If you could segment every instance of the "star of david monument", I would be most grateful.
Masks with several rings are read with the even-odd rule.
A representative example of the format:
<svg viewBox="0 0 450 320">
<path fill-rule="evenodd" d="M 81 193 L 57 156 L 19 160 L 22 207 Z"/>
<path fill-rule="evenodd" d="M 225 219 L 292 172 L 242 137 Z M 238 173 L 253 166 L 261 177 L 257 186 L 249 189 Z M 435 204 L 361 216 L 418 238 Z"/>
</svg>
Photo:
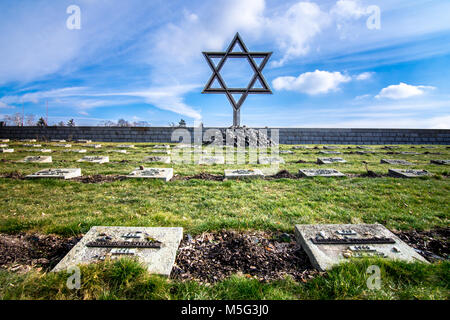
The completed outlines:
<svg viewBox="0 0 450 320">
<path fill-rule="evenodd" d="M 271 56 L 272 52 L 251 52 L 249 51 L 238 33 L 236 33 L 228 48 L 225 52 L 202 52 L 206 60 L 212 71 L 212 74 L 201 93 L 206 93 L 225 94 L 233 108 L 233 127 L 240 127 L 240 109 L 249 94 L 273 94 L 263 75 L 262 71 Z M 247 59 L 254 73 L 246 88 L 238 88 L 228 87 L 225 80 L 221 76 L 220 71 L 228 59 Z M 221 60 L 215 65 L 213 59 L 218 58 Z M 218 83 L 219 87 L 211 87 L 214 83 Z M 254 59 L 261 59 L 259 65 Z M 236 50 L 236 46 L 240 46 L 240 50 Z M 254 87 L 259 83 L 260 87 Z"/>
</svg>

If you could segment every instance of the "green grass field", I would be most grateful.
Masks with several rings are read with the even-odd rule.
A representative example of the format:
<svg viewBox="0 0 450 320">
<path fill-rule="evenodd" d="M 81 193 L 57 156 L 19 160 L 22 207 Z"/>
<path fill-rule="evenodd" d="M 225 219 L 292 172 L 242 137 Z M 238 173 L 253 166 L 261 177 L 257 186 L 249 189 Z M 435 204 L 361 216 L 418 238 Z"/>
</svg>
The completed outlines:
<svg viewBox="0 0 450 320">
<path fill-rule="evenodd" d="M 13 234 L 28 231 L 69 236 L 82 234 L 95 225 L 136 226 L 177 226 L 185 228 L 185 233 L 197 234 L 202 232 L 226 229 L 241 230 L 263 230 L 293 232 L 294 224 L 343 223 L 380 223 L 392 230 L 425 230 L 449 226 L 450 172 L 448 166 L 430 164 L 430 159 L 450 159 L 450 149 L 443 145 L 429 150 L 416 146 L 402 146 L 398 149 L 388 150 L 378 146 L 372 146 L 373 154 L 355 154 L 355 146 L 339 146 L 342 154 L 336 155 L 317 154 L 321 149 L 293 150 L 295 154 L 281 154 L 286 162 L 278 168 L 296 174 L 300 168 L 334 168 L 349 176 L 341 178 L 261 179 L 238 181 L 209 181 L 198 179 L 186 180 L 178 179 L 168 182 L 141 180 L 127 180 L 99 183 L 43 179 L 31 180 L 0 178 L 1 211 L 0 218 L 0 232 Z M 97 279 L 87 283 L 76 293 L 65 291 L 63 278 L 68 275 L 42 274 L 36 270 L 24 275 L 5 271 L 0 272 L 0 296 L 5 299 L 16 298 L 113 299 L 132 298 L 179 299 L 240 299 L 297 299 L 301 298 L 362 299 L 369 298 L 392 299 L 404 298 L 445 299 L 449 297 L 448 284 L 449 264 L 445 262 L 427 265 L 392 262 L 381 262 L 386 276 L 387 288 L 376 292 L 365 291 L 364 261 L 335 268 L 325 276 L 319 276 L 305 284 L 287 280 L 266 284 L 236 276 L 210 287 L 203 286 L 193 282 L 183 283 L 148 275 L 140 266 L 127 262 L 123 265 L 100 265 L 88 267 L 86 273 Z M 87 154 L 67 153 L 52 143 L 42 143 L 43 147 L 52 149 L 53 160 L 53 164 L 14 163 L 28 155 L 41 154 L 24 151 L 33 148 L 12 142 L 8 144 L 16 152 L 0 154 L 0 176 L 16 172 L 25 175 L 46 168 L 82 168 L 82 175 L 126 175 L 141 164 L 147 167 L 173 167 L 176 175 L 191 176 L 204 172 L 222 176 L 225 168 L 270 168 L 263 165 L 246 165 L 143 164 L 142 159 L 149 154 L 150 143 L 138 144 L 126 154 L 106 152 L 118 149 L 119 143 L 102 143 L 102 149 L 87 148 Z M 388 168 L 402 168 L 425 169 L 434 176 L 410 179 L 387 177 Z M 109 155 L 110 163 L 102 164 L 76 163 L 83 155 Z M 315 163 L 317 158 L 335 156 L 348 160 L 343 164 L 319 165 Z M 414 166 L 394 166 L 380 163 L 381 158 L 409 160 Z M 384 176 L 375 178 L 360 176 L 367 172 L 363 160 L 367 163 L 368 169 Z M 416 152 L 420 155 L 386 153 L 403 151 Z M 84 148 L 83 144 L 73 144 L 72 149 Z M 279 150 L 290 150 L 292 146 L 282 145 Z M 113 275 L 117 268 L 124 268 L 119 275 Z M 296 163 L 300 159 L 307 163 Z"/>
</svg>

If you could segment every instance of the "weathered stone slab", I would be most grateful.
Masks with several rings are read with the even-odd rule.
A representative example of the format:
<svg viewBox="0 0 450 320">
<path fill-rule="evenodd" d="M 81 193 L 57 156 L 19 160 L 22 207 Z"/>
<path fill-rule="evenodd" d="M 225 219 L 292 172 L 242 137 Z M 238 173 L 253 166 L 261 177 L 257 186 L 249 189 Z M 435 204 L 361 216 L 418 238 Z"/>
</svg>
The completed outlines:
<svg viewBox="0 0 450 320">
<path fill-rule="evenodd" d="M 292 148 L 293 150 L 306 149 L 311 149 L 311 147 L 305 146 L 293 146 Z"/>
<path fill-rule="evenodd" d="M 127 144 L 122 144 L 117 146 L 120 148 L 135 148 L 135 145 Z"/>
<path fill-rule="evenodd" d="M 10 141 L 10 139 L 0 139 L 0 142 L 5 143 L 11 142 Z"/>
<path fill-rule="evenodd" d="M 450 164 L 450 160 L 442 160 L 436 159 L 438 160 L 430 160 L 430 163 L 433 164 L 444 165 L 448 165 Z"/>
<path fill-rule="evenodd" d="M 113 153 L 117 153 L 126 154 L 128 153 L 127 150 L 111 150 L 107 152 Z"/>
<path fill-rule="evenodd" d="M 22 139 L 18 141 L 25 142 L 37 142 L 37 140 L 35 139 Z"/>
<path fill-rule="evenodd" d="M 337 149 L 340 147 L 334 146 L 323 146 L 323 149 Z"/>
<path fill-rule="evenodd" d="M 317 158 L 317 163 L 320 164 L 324 164 L 341 163 L 346 163 L 346 160 L 342 159 L 344 158 L 337 157 L 331 158 Z"/>
<path fill-rule="evenodd" d="M 53 146 L 58 147 L 70 148 L 73 146 L 70 144 L 56 144 Z"/>
<path fill-rule="evenodd" d="M 279 153 L 282 154 L 294 154 L 294 152 L 289 150 L 280 150 Z"/>
<path fill-rule="evenodd" d="M 46 153 L 50 153 L 53 151 L 50 149 L 29 149 L 31 150 L 27 150 L 27 152 L 37 152 Z"/>
<path fill-rule="evenodd" d="M 66 140 L 62 139 L 63 140 L 56 139 L 52 139 L 51 142 L 55 142 L 62 143 L 68 142 Z"/>
<path fill-rule="evenodd" d="M 86 144 L 86 147 L 89 147 L 97 149 L 97 148 L 101 148 L 103 146 L 100 144 Z"/>
<path fill-rule="evenodd" d="M 80 143 L 92 143 L 92 140 L 82 139 L 78 139 L 77 142 Z"/>
<path fill-rule="evenodd" d="M 0 148 L 7 148 L 10 146 L 7 144 L 0 144 Z"/>
<path fill-rule="evenodd" d="M 38 147 L 42 147 L 42 145 L 40 144 L 24 144 L 21 146 L 26 147 L 33 147 L 37 148 Z"/>
<path fill-rule="evenodd" d="M 400 154 L 409 155 L 420 155 L 420 153 L 414 152 L 410 152 L 404 151 L 406 152 L 400 152 Z"/>
<path fill-rule="evenodd" d="M 70 150 L 65 150 L 62 152 L 68 152 L 81 153 L 85 153 L 88 151 L 85 149 L 74 149 Z"/>
<path fill-rule="evenodd" d="M 356 146 L 357 149 L 371 149 L 371 147 L 365 146 Z"/>
<path fill-rule="evenodd" d="M 341 154 L 341 152 L 337 151 L 322 151 L 324 150 L 318 152 L 321 154 Z"/>
<path fill-rule="evenodd" d="M 421 177 L 425 176 L 429 176 L 431 175 L 428 171 L 424 170 L 404 169 L 389 169 L 388 172 L 391 175 L 397 177 L 408 178 Z"/>
<path fill-rule="evenodd" d="M 405 160 L 399 159 L 381 159 L 380 162 L 382 164 L 400 165 L 413 165 L 412 163 Z"/>
<path fill-rule="evenodd" d="M 100 164 L 109 162 L 109 157 L 107 156 L 86 156 L 82 158 L 76 161 L 79 162 L 83 162 L 98 163 Z"/>
<path fill-rule="evenodd" d="M 13 153 L 14 151 L 14 149 L 10 149 L 2 148 L 0 149 L 0 153 Z"/>
<path fill-rule="evenodd" d="M 52 157 L 50 156 L 28 156 L 23 159 L 16 162 L 25 163 L 52 163 Z"/>
<path fill-rule="evenodd" d="M 171 147 L 168 145 L 155 145 L 151 147 L 154 149 L 168 149 Z M 189 146 L 188 144 L 187 146 Z"/>
<path fill-rule="evenodd" d="M 383 149 L 397 149 L 401 147 L 392 145 L 390 145 L 392 146 L 384 146 Z"/>
<path fill-rule="evenodd" d="M 65 169 L 47 169 L 41 170 L 33 174 L 25 176 L 27 177 L 25 178 L 52 178 L 65 179 L 69 179 L 81 176 L 81 169 L 79 168 L 67 168 L 69 169 L 63 168 Z"/>
<path fill-rule="evenodd" d="M 167 164 L 171 162 L 171 158 L 167 156 L 151 156 L 149 157 L 145 157 L 143 161 L 146 162 L 152 162 L 165 163 Z"/>
<path fill-rule="evenodd" d="M 299 172 L 300 175 L 306 177 L 314 177 L 318 176 L 327 177 L 341 177 L 345 176 L 344 174 L 334 169 L 300 169 Z"/>
<path fill-rule="evenodd" d="M 281 157 L 273 156 L 261 157 L 262 156 L 258 157 L 258 163 L 261 164 L 284 164 L 285 162 L 283 158 Z"/>
<path fill-rule="evenodd" d="M 116 227 L 96 226 L 91 228 L 88 232 L 55 267 L 51 272 L 66 271 L 68 267 L 93 263 L 107 259 L 116 259 L 122 257 L 133 257 L 145 265 L 150 273 L 163 275 L 169 277 L 176 257 L 176 253 L 183 236 L 183 228 L 173 227 Z M 96 241 L 102 241 L 109 246 L 112 242 L 127 241 L 131 244 L 136 242 L 153 243 L 160 243 L 160 248 L 122 247 L 90 247 Z"/>
<path fill-rule="evenodd" d="M 242 179 L 255 178 L 259 178 L 264 177 L 264 175 L 262 171 L 258 169 L 226 169 L 225 168 L 224 173 L 226 179 Z"/>
<path fill-rule="evenodd" d="M 202 165 L 207 165 L 220 164 L 224 164 L 225 162 L 225 160 L 223 156 L 199 156 L 201 157 L 197 160 L 197 164 Z"/>
<path fill-rule="evenodd" d="M 305 251 L 314 267 L 322 271 L 327 270 L 337 264 L 345 262 L 350 258 L 373 257 L 383 257 L 393 259 L 397 259 L 411 262 L 415 261 L 426 262 L 426 260 L 405 243 L 383 226 L 379 224 L 316 224 L 312 225 L 295 225 L 295 232 L 297 241 Z M 335 242 L 333 245 L 329 242 Z"/>
<path fill-rule="evenodd" d="M 174 174 L 173 168 L 137 168 L 126 177 L 131 178 L 138 178 L 157 179 L 161 180 L 168 181 L 173 178 L 173 172 Z"/>
<path fill-rule="evenodd" d="M 160 154 L 164 154 L 168 155 L 172 153 L 171 152 L 170 150 L 158 149 L 160 150 L 150 150 L 147 152 L 151 153 Z"/>
<path fill-rule="evenodd" d="M 362 151 L 360 150 L 355 152 L 358 154 L 373 154 L 376 152 L 372 151 Z"/>
</svg>

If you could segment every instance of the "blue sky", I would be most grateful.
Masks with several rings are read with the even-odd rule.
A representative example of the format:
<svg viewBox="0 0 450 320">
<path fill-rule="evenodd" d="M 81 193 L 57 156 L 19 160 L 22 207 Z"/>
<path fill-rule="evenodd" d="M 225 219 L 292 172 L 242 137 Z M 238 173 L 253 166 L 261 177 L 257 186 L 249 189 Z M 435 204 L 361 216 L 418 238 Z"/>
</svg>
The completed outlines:
<svg viewBox="0 0 450 320">
<path fill-rule="evenodd" d="M 224 51 L 237 31 L 251 51 L 274 51 L 263 73 L 273 91 L 273 95 L 249 95 L 241 110 L 241 123 L 249 126 L 294 127 L 429 128 L 450 128 L 450 78 L 448 74 L 450 63 L 450 0 L 345 0 L 303 1 L 243 0 L 189 1 L 138 0 L 0 1 L 0 117 L 18 112 L 45 117 L 47 100 L 50 124 L 74 118 L 78 125 L 95 125 L 104 120 L 148 121 L 152 126 L 165 126 L 182 118 L 190 125 L 200 121 L 206 126 L 228 126 L 232 124 L 232 109 L 224 95 L 200 94 L 211 73 L 201 51 Z M 250 75 L 244 64 L 236 62 L 224 69 L 224 79 L 229 85 L 245 83 Z M 80 7 L 81 29 L 68 29 L 66 23 L 70 15 L 66 11 L 71 4 Z M 379 7 L 380 25 L 375 25 L 374 14 Z"/>
</svg>

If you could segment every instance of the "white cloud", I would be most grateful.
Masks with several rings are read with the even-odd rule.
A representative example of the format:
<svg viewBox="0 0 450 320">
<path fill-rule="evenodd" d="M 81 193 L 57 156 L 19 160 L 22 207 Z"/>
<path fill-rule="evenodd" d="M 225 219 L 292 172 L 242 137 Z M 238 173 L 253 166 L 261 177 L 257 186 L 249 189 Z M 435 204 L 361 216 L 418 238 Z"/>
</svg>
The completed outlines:
<svg viewBox="0 0 450 320">
<path fill-rule="evenodd" d="M 335 15 L 338 19 L 358 19 L 363 16 L 367 14 L 366 12 L 366 8 L 364 8 L 359 0 L 339 0 L 331 10 L 331 14 Z"/>
<path fill-rule="evenodd" d="M 428 86 L 418 86 L 410 85 L 401 82 L 397 85 L 391 85 L 387 87 L 382 89 L 378 95 L 376 95 L 376 99 L 377 98 L 402 99 L 419 96 L 425 94 L 427 90 L 432 90 L 436 87 Z"/>
<path fill-rule="evenodd" d="M 371 72 L 364 72 L 356 76 L 356 80 L 366 80 L 370 79 L 373 75 L 375 73 Z"/>
<path fill-rule="evenodd" d="M 340 84 L 351 81 L 352 78 L 339 72 L 332 72 L 316 70 L 313 72 L 307 72 L 295 77 L 289 76 L 279 77 L 273 80 L 272 84 L 276 90 L 283 90 L 296 91 L 312 95 L 334 91 L 338 91 Z"/>
<path fill-rule="evenodd" d="M 0 108 L 7 109 L 13 109 L 14 107 L 15 106 L 11 106 L 1 101 L 0 102 Z"/>
</svg>

